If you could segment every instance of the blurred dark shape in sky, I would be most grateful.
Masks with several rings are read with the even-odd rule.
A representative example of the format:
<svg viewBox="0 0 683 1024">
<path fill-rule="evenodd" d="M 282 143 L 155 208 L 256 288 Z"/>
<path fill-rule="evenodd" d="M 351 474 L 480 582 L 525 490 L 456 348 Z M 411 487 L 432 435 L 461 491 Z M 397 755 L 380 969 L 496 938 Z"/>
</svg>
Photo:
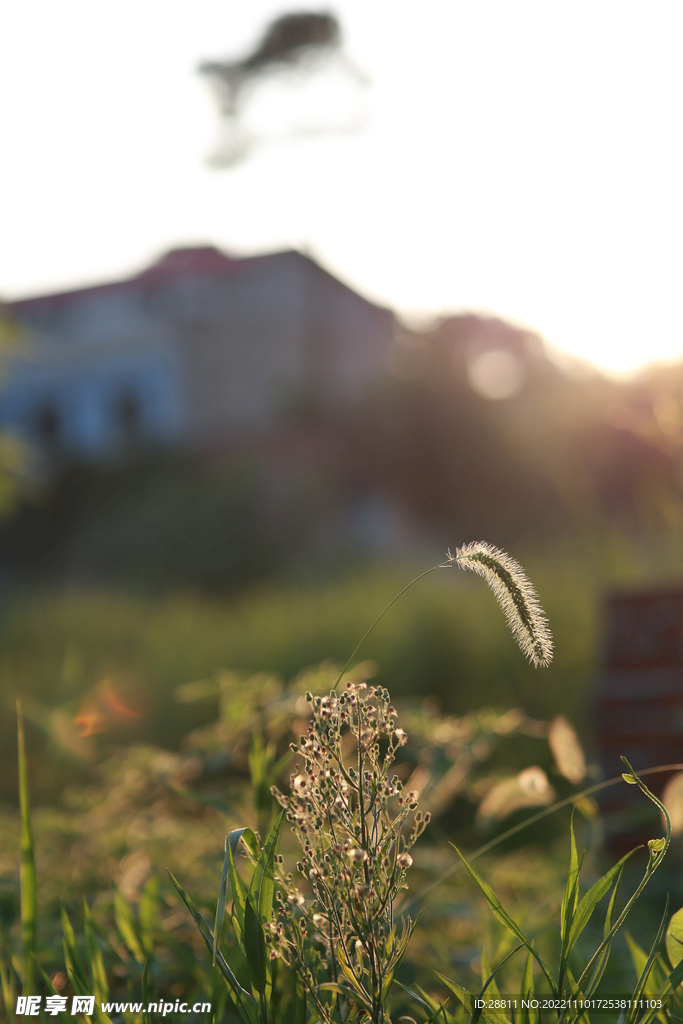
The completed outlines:
<svg viewBox="0 0 683 1024">
<path fill-rule="evenodd" d="M 285 14 L 271 23 L 255 51 L 248 57 L 238 62 L 206 62 L 200 68 L 201 73 L 223 77 L 231 84 L 230 76 L 236 71 L 245 78 L 250 75 L 261 74 L 278 64 L 296 65 L 305 61 L 312 53 L 334 48 L 339 45 L 341 36 L 339 23 L 333 15 L 322 13 L 302 13 Z"/>
<path fill-rule="evenodd" d="M 278 74 L 295 72 L 309 76 L 329 63 L 333 55 L 339 52 L 341 41 L 341 29 L 338 19 L 330 12 L 293 12 L 280 16 L 270 23 L 257 46 L 248 56 L 237 60 L 208 60 L 199 65 L 199 72 L 209 80 L 218 98 L 224 131 L 219 150 L 213 159 L 214 163 L 225 166 L 236 162 L 248 153 L 254 141 L 243 124 L 245 101 L 256 83 L 274 79 Z M 343 70 L 358 84 L 366 80 L 348 60 L 343 60 Z M 305 129 L 298 134 L 313 134 L 309 129 Z"/>
</svg>

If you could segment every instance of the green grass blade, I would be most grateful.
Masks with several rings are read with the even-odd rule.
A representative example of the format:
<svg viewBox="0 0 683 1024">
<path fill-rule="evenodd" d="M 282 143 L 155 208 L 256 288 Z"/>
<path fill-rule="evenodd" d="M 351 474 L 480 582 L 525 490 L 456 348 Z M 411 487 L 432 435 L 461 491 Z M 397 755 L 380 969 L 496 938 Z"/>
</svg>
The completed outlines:
<svg viewBox="0 0 683 1024">
<path fill-rule="evenodd" d="M 101 950 L 93 923 L 91 913 L 86 901 L 84 899 L 84 924 L 86 957 L 89 969 L 89 974 L 92 986 L 91 994 L 95 995 L 96 1001 L 100 1003 L 108 1001 L 108 984 Z"/>
<path fill-rule="evenodd" d="M 521 992 L 525 997 L 529 994 L 533 994 L 534 990 L 533 971 L 533 957 L 529 951 L 527 955 L 523 972 L 521 986 Z"/>
<path fill-rule="evenodd" d="M 446 986 L 455 994 L 462 1004 L 468 1014 L 474 1013 L 473 1001 L 475 996 L 457 983 L 447 978 L 436 970 L 435 972 L 437 975 Z"/>
<path fill-rule="evenodd" d="M 228 878 L 233 892 L 233 904 L 240 928 L 236 930 L 239 943 L 243 948 L 244 917 L 246 901 L 246 889 L 236 870 L 234 859 L 238 843 L 245 833 L 251 829 L 241 828 L 230 832 L 225 841 L 225 853 L 218 898 L 214 926 L 214 937 L 213 966 L 216 961 L 216 956 L 224 921 L 227 893 Z"/>
<path fill-rule="evenodd" d="M 653 969 L 661 946 L 664 935 L 668 912 L 669 897 L 667 896 L 664 913 L 657 933 L 649 954 L 642 966 L 639 978 L 632 997 L 634 1001 L 642 998 L 647 986 L 648 980 Z M 627 1024 L 631 1024 L 637 1014 L 637 1009 L 632 1006 L 626 1018 Z M 627 941 L 631 937 L 627 935 Z"/>
<path fill-rule="evenodd" d="M 245 949 L 253 981 L 263 1004 L 269 1002 L 271 986 L 271 969 L 270 960 L 266 947 L 263 925 L 271 920 L 274 892 L 274 863 L 285 813 L 281 811 L 272 827 L 261 852 L 251 880 L 245 909 L 244 938 Z"/>
<path fill-rule="evenodd" d="M 483 984 L 478 996 L 479 1001 L 483 998 L 484 994 L 488 992 L 488 998 L 493 999 L 500 997 L 500 994 L 495 977 L 502 966 L 521 949 L 527 945 L 523 942 L 512 950 L 498 965 L 492 972 L 487 959 L 483 950 L 481 954 L 481 973 Z M 472 1018 L 472 1024 L 476 1024 L 479 1018 L 482 1013 L 482 1009 L 478 1007 L 475 1012 Z"/>
<path fill-rule="evenodd" d="M 117 890 L 114 897 L 114 918 L 120 934 L 126 946 L 140 965 L 144 964 L 145 955 L 136 931 L 133 914 L 130 905 L 121 892 Z"/>
<path fill-rule="evenodd" d="M 141 986 L 142 996 L 142 1000 L 145 1007 L 148 1007 L 150 1002 L 152 1001 L 150 997 L 151 993 L 149 982 L 149 973 L 150 957 L 147 955 L 143 969 Z M 143 1012 L 143 1024 L 152 1024 L 149 1011 L 146 1008 Z"/>
<path fill-rule="evenodd" d="M 633 850 L 629 852 L 591 887 L 581 900 L 575 913 L 573 922 L 567 938 L 567 955 L 571 950 L 589 921 L 597 904 L 606 894 L 611 886 L 616 875 L 620 873 L 625 863 L 635 851 Z"/>
<path fill-rule="evenodd" d="M 388 968 L 394 972 L 397 970 L 406 952 L 414 930 L 418 922 L 411 922 L 409 918 L 407 923 L 403 922 L 403 931 L 401 937 L 396 945 L 392 947 L 388 961 Z"/>
<path fill-rule="evenodd" d="M 19 793 L 21 824 L 20 853 L 20 898 L 23 953 L 23 967 L 22 990 L 24 995 L 35 994 L 35 964 L 37 912 L 37 882 L 28 790 L 28 778 L 26 761 L 23 716 L 21 701 L 16 700 L 17 722 Z"/>
<path fill-rule="evenodd" d="M 61 906 L 61 917 L 65 963 L 67 974 L 76 994 L 83 995 L 91 994 L 84 966 L 77 945 L 74 931 L 65 908 Z"/>
<path fill-rule="evenodd" d="M 633 938 L 629 932 L 625 930 L 624 934 L 627 944 L 633 965 L 637 975 L 641 975 L 647 962 L 647 955 L 645 952 Z"/>
<path fill-rule="evenodd" d="M 616 877 L 605 918 L 603 930 L 603 939 L 597 960 L 585 992 L 587 998 L 592 996 L 601 980 L 611 953 L 611 942 L 608 938 L 612 928 L 615 908 L 623 872 L 623 866 Z"/>
<path fill-rule="evenodd" d="M 40 965 L 37 963 L 37 968 L 42 977 L 46 987 L 50 995 L 60 995 L 54 987 L 49 977 Z M 58 1011 L 57 1017 L 65 1024 L 69 1024 L 70 1020 L 73 1024 L 73 1016 L 69 1015 L 67 1011 Z M 11 1023 L 15 1020 L 13 1015 L 9 1019 Z"/>
<path fill-rule="evenodd" d="M 259 921 L 261 925 L 271 921 L 274 893 L 274 863 L 279 843 L 284 816 L 284 809 L 278 816 L 270 831 L 260 855 L 249 889 L 249 897 L 257 911 Z"/>
<path fill-rule="evenodd" d="M 529 951 L 527 955 L 521 981 L 521 994 L 522 998 L 529 1000 L 534 996 L 533 957 Z M 536 1024 L 538 1016 L 538 1010 L 532 1007 L 522 1007 L 522 1024 Z"/>
<path fill-rule="evenodd" d="M 107 1014 L 102 1011 L 98 1005 L 99 1001 L 96 996 L 96 999 L 92 1019 L 101 1024 L 113 1024 L 112 1020 Z M 42 976 L 47 988 L 52 995 L 57 995 L 59 994 L 52 984 L 49 977 L 38 963 L 36 962 L 38 970 Z M 58 1014 L 60 1020 L 64 1022 L 69 1022 L 73 1021 L 73 1014 L 68 1014 L 61 1010 Z M 87 992 L 87 983 L 86 988 L 83 992 L 77 992 L 77 994 L 95 994 L 91 991 Z M 51 1014 L 49 1019 L 55 1019 Z"/>
<path fill-rule="evenodd" d="M 270 965 L 263 930 L 258 922 L 257 912 L 251 903 L 251 899 L 247 898 L 245 914 L 245 923 L 244 940 L 253 993 L 259 997 L 262 1007 L 267 1003 L 270 993 Z"/>
<path fill-rule="evenodd" d="M 298 975 L 294 975 L 294 982 L 293 1005 L 291 1016 L 292 1024 L 306 1024 L 307 1008 L 307 1000 L 305 988 L 302 980 Z"/>
<path fill-rule="evenodd" d="M 338 981 L 336 982 L 326 982 L 320 983 L 317 987 L 318 991 L 332 992 L 345 998 L 351 1002 L 351 1004 L 358 1003 L 369 1015 L 372 1011 L 372 1003 L 368 998 L 354 987 L 347 986 Z M 369 1019 L 366 1016 L 365 1020 Z"/>
<path fill-rule="evenodd" d="M 560 931 L 562 944 L 561 953 L 562 958 L 566 959 L 566 951 L 567 940 L 578 903 L 578 897 L 580 873 L 580 869 L 575 838 L 574 823 L 574 811 L 572 811 L 570 826 L 570 854 L 569 867 L 561 907 Z"/>
<path fill-rule="evenodd" d="M 650 997 L 651 1001 L 661 999 L 662 1003 L 676 990 L 683 980 L 683 959 L 672 971 L 658 989 Z M 651 1024 L 655 1017 L 661 1014 L 661 1010 L 658 1010 L 656 1007 L 651 1009 L 639 1020 L 638 1024 Z"/>
<path fill-rule="evenodd" d="M 482 983 L 478 997 L 481 998 L 482 994 L 488 990 L 491 998 L 499 997 L 500 993 L 495 978 L 496 971 L 491 972 L 490 964 L 483 948 L 480 957 L 480 971 Z M 479 1017 L 479 1012 L 475 1012 L 473 1019 L 473 1023 Z"/>
<path fill-rule="evenodd" d="M 229 879 L 233 897 L 233 926 L 242 952 L 246 957 L 246 952 L 244 944 L 244 934 L 247 890 L 236 868 L 235 855 L 239 839 L 243 841 L 252 855 L 256 852 L 256 858 L 258 858 L 258 847 L 254 831 L 248 828 L 233 830 L 226 839 L 226 852 L 229 858 Z"/>
<path fill-rule="evenodd" d="M 507 914 L 493 890 L 471 866 L 459 850 L 454 846 L 465 867 L 485 897 L 493 913 L 508 929 L 514 935 L 525 944 L 540 966 L 549 984 L 553 996 L 557 996 L 557 987 L 546 964 L 514 920 Z"/>
<path fill-rule="evenodd" d="M 257 1004 L 251 995 L 242 987 L 220 951 L 218 951 L 216 961 L 219 968 L 229 988 L 235 1004 L 245 1024 L 261 1024 L 259 1017 Z M 213 937 L 209 926 L 173 874 L 169 872 L 170 877 L 178 892 L 194 920 L 211 955 L 213 955 Z"/>
<path fill-rule="evenodd" d="M 140 894 L 138 909 L 138 919 L 141 945 L 147 957 L 152 954 L 154 945 L 154 931 L 156 926 L 159 901 L 159 880 L 156 875 L 152 875 L 145 884 Z"/>
<path fill-rule="evenodd" d="M 4 956 L 0 956 L 0 988 L 2 992 L 3 1001 L 8 1020 L 8 1024 L 14 1024 L 15 1019 L 14 1008 L 16 1004 L 16 989 L 14 980 L 15 976 L 12 968 L 11 959 L 6 962 Z"/>
<path fill-rule="evenodd" d="M 417 993 L 397 980 L 396 984 L 426 1009 L 431 1014 L 424 1022 L 424 1024 L 438 1024 L 439 1020 L 443 1024 L 455 1024 L 455 1018 L 446 1011 L 446 1004 L 437 1002 L 437 1000 L 426 993 L 417 985 Z M 470 996 L 470 1003 L 473 996 Z"/>
</svg>

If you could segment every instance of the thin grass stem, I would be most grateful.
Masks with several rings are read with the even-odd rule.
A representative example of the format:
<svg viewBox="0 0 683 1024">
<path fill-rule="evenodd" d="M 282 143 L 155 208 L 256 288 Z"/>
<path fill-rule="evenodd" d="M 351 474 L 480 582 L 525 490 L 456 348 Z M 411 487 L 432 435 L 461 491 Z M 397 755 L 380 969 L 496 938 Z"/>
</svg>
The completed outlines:
<svg viewBox="0 0 683 1024">
<path fill-rule="evenodd" d="M 495 837 L 475 850 L 468 858 L 470 862 L 486 853 L 500 843 L 535 823 L 576 801 L 580 799 L 594 794 L 619 783 L 624 783 L 623 774 L 596 784 L 578 793 L 571 795 L 540 811 Z M 426 895 L 449 877 L 463 868 L 462 862 L 456 862 L 416 893 L 412 900 L 406 906 L 401 908 L 403 913 L 407 913 L 415 907 Z M 642 770 L 638 771 L 638 777 L 669 771 L 683 771 L 683 763 L 675 763 Z"/>
<path fill-rule="evenodd" d="M 420 574 L 408 584 L 386 605 L 363 635 L 351 653 L 347 661 L 341 671 L 334 685 L 333 690 L 336 690 L 343 677 L 356 654 L 364 642 L 384 615 L 401 596 L 416 583 L 421 579 L 436 569 L 449 567 L 453 564 L 451 560 L 434 565 Z"/>
<path fill-rule="evenodd" d="M 24 995 L 34 995 L 35 965 L 34 954 L 36 946 L 37 886 L 33 839 L 31 824 L 25 747 L 23 713 L 21 702 L 18 698 L 16 702 L 17 722 L 19 790 L 21 824 L 20 853 L 20 897 L 23 953 L 23 967 L 22 990 Z"/>
</svg>

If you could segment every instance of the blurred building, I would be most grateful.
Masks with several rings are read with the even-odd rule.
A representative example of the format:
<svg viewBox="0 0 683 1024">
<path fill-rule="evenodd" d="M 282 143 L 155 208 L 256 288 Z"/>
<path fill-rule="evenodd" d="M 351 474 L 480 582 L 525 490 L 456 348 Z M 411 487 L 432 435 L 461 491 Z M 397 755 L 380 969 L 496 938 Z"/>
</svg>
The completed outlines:
<svg viewBox="0 0 683 1024">
<path fill-rule="evenodd" d="M 602 654 L 602 667 L 594 696 L 594 726 L 602 770 L 606 778 L 619 777 L 626 769 L 620 757 L 625 756 L 636 771 L 663 765 L 681 765 L 683 761 L 683 588 L 676 586 L 664 589 L 623 592 L 611 595 L 606 602 L 606 625 Z M 605 817 L 606 837 L 612 850 L 620 855 L 657 834 L 652 832 L 656 813 L 635 787 L 625 786 L 609 788 L 599 797 Z M 659 796 L 672 775 L 670 771 L 657 773 L 644 781 Z"/>
<path fill-rule="evenodd" d="M 6 308 L 24 329 L 24 345 L 6 364 L 0 403 L 0 424 L 30 442 L 49 457 L 101 460 L 134 447 L 200 447 L 274 428 L 307 402 L 333 410 L 348 407 L 383 373 L 393 330 L 393 314 L 367 301 L 295 250 L 239 260 L 209 246 L 173 250 L 137 276 L 122 281 L 14 302 Z"/>
</svg>

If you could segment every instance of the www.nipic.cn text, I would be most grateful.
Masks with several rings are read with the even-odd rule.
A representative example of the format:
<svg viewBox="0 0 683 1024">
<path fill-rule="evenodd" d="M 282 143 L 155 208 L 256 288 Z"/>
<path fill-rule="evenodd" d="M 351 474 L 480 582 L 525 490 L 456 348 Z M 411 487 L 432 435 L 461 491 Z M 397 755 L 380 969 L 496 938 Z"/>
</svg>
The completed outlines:
<svg viewBox="0 0 683 1024">
<path fill-rule="evenodd" d="M 54 995 L 43 997 L 35 995 L 17 997 L 15 1016 L 39 1016 L 42 1009 L 46 1014 L 56 1016 L 61 1013 L 70 1012 L 72 1016 L 83 1014 L 90 1017 L 94 1012 L 95 996 L 73 996 L 69 1007 L 69 999 L 65 996 Z M 177 1000 L 172 1002 L 161 1000 L 145 1004 L 141 1002 L 101 1002 L 98 1008 L 104 1013 L 131 1013 L 154 1012 L 163 1016 L 171 1013 L 178 1014 L 192 1013 L 197 1014 L 211 1012 L 211 1002 L 201 1002 L 191 1004 Z"/>
</svg>

